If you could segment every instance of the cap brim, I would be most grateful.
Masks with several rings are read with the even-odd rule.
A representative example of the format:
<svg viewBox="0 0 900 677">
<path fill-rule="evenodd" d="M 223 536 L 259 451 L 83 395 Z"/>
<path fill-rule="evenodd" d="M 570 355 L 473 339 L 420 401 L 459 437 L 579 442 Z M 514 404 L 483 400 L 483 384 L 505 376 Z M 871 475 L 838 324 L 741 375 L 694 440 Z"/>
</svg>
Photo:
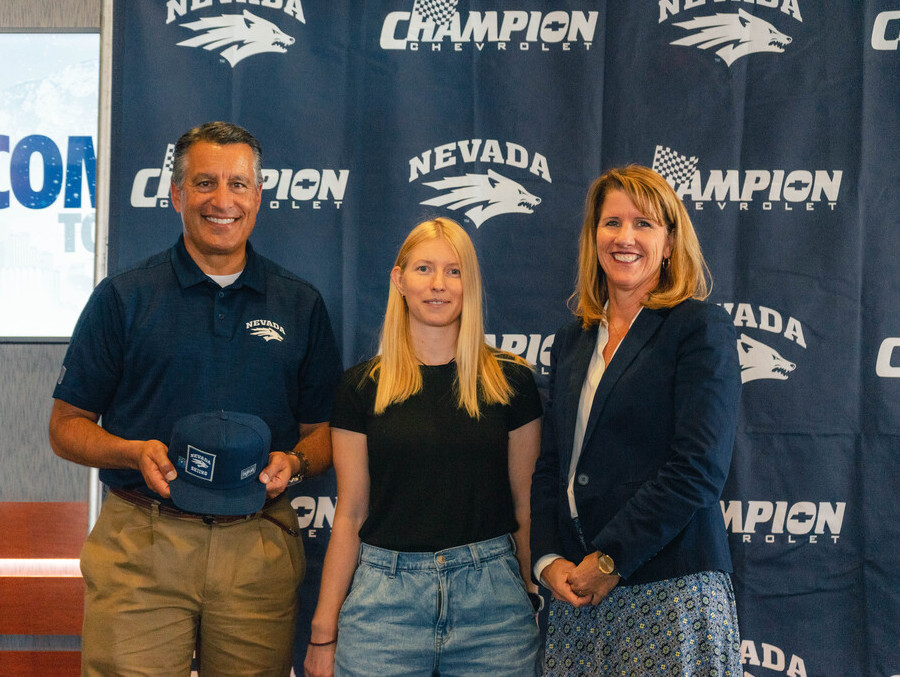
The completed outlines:
<svg viewBox="0 0 900 677">
<path fill-rule="evenodd" d="M 204 515 L 245 515 L 258 512 L 263 508 L 266 498 L 266 488 L 264 484 L 257 480 L 241 487 L 219 490 L 201 487 L 189 482 L 183 481 L 177 478 L 169 483 L 172 501 L 179 509 L 189 512 Z"/>
</svg>

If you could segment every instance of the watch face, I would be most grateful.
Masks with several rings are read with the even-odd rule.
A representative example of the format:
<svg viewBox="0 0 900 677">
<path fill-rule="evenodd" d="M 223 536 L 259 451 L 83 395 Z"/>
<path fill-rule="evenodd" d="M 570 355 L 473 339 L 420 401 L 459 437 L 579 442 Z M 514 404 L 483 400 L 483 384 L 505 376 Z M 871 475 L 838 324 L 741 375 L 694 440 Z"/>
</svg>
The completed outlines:
<svg viewBox="0 0 900 677">
<path fill-rule="evenodd" d="M 605 574 L 610 574 L 614 571 L 615 567 L 613 560 L 610 556 L 602 553 L 598 553 L 598 567 L 601 572 Z"/>
</svg>

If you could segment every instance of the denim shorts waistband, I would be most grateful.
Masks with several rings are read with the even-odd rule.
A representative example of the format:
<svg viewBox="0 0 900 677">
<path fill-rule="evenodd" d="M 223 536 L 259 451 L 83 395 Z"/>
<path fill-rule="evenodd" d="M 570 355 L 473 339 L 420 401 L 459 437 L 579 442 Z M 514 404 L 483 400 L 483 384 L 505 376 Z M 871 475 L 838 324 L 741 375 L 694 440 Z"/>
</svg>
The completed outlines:
<svg viewBox="0 0 900 677">
<path fill-rule="evenodd" d="M 359 562 L 393 571 L 404 570 L 438 570 L 475 565 L 477 569 L 481 561 L 488 561 L 514 552 L 514 542 L 510 534 L 491 539 L 446 549 L 436 552 L 413 552 L 397 551 L 381 548 L 364 543 L 360 545 Z"/>
</svg>

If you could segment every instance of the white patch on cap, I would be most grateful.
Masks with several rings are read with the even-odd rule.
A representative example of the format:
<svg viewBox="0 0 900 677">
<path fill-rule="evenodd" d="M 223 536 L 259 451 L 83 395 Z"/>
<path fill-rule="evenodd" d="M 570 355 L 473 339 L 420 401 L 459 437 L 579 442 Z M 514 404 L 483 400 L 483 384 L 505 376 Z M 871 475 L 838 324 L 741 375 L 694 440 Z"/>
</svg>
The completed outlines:
<svg viewBox="0 0 900 677">
<path fill-rule="evenodd" d="M 185 472 L 193 476 L 206 481 L 212 482 L 215 470 L 215 465 L 216 455 L 199 449 L 189 444 Z"/>
</svg>

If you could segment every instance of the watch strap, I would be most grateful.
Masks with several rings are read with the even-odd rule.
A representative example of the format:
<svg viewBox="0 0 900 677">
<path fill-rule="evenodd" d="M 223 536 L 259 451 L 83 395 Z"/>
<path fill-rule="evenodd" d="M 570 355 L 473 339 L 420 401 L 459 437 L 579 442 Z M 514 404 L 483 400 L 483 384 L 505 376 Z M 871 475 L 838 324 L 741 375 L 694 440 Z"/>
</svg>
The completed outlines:
<svg viewBox="0 0 900 677">
<path fill-rule="evenodd" d="M 306 456 L 300 451 L 291 449 L 284 451 L 285 454 L 296 457 L 299 462 L 299 471 L 291 476 L 289 480 L 289 485 L 295 484 L 303 480 L 309 472 L 310 465 Z"/>
</svg>

